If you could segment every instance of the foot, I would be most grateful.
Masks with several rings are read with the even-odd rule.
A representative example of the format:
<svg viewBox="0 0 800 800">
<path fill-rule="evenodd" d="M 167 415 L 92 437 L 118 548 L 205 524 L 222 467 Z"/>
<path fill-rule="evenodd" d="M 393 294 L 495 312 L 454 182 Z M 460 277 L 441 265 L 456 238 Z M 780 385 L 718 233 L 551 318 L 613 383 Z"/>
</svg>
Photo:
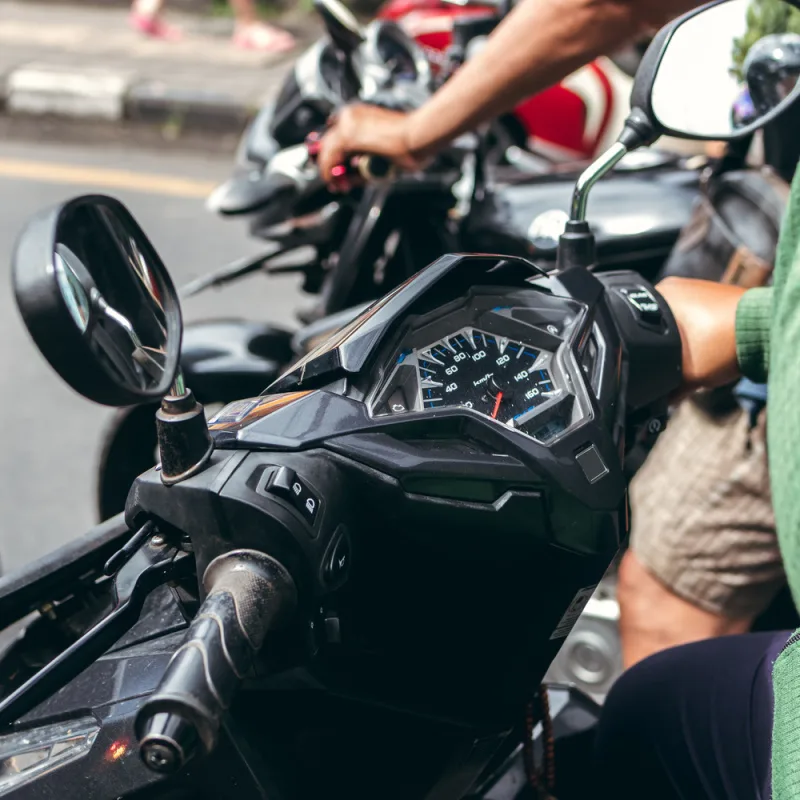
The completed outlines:
<svg viewBox="0 0 800 800">
<path fill-rule="evenodd" d="M 273 26 L 258 22 L 237 28 L 233 37 L 234 46 L 243 49 L 272 53 L 279 53 L 286 52 L 294 48 L 295 41 L 292 35 Z"/>
<path fill-rule="evenodd" d="M 182 33 L 179 28 L 172 26 L 165 22 L 158 15 L 148 15 L 133 11 L 130 16 L 130 23 L 133 28 L 144 35 L 155 38 L 171 41 L 177 41 L 182 37 Z"/>
</svg>

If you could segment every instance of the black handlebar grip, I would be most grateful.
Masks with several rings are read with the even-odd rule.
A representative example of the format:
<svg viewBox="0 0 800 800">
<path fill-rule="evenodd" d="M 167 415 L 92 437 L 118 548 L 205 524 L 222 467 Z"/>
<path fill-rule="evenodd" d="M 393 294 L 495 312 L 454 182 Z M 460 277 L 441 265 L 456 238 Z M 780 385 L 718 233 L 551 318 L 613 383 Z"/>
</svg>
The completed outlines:
<svg viewBox="0 0 800 800">
<path fill-rule="evenodd" d="M 369 155 L 363 155 L 355 158 L 355 165 L 362 178 L 367 181 L 376 181 L 389 179 L 393 178 L 396 172 L 396 168 L 392 161 L 381 156 Z"/>
<path fill-rule="evenodd" d="M 216 745 L 222 716 L 230 705 L 239 683 L 249 670 L 254 656 L 261 647 L 269 629 L 295 607 L 296 590 L 290 574 L 281 564 L 265 554 L 251 550 L 236 550 L 218 557 L 209 564 L 203 579 L 207 595 L 183 642 L 170 661 L 157 689 L 143 705 L 136 718 L 136 733 L 140 743 L 140 754 L 146 766 L 159 773 L 173 773 L 179 770 L 199 751 L 208 755 Z"/>
</svg>

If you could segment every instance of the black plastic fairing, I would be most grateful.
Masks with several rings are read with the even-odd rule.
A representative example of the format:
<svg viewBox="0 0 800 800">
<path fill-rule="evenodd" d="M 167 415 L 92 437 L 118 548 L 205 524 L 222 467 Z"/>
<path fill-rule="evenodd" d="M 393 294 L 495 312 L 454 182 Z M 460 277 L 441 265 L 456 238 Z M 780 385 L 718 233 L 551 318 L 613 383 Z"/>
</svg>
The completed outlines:
<svg viewBox="0 0 800 800">
<path fill-rule="evenodd" d="M 259 170 L 251 170 L 236 175 L 217 188 L 208 201 L 208 207 L 219 214 L 230 216 L 262 212 L 262 224 L 268 225 L 272 222 L 281 221 L 287 217 L 300 194 L 295 181 L 279 173 L 265 173 Z M 267 206 L 273 206 L 271 215 L 266 213 Z"/>
<path fill-rule="evenodd" d="M 681 378 L 669 367 L 660 381 L 654 369 L 639 381 L 631 365 L 680 357 L 680 338 L 664 301 L 634 272 L 599 277 L 580 269 L 549 277 L 520 259 L 453 255 L 444 257 L 364 313 L 277 384 L 295 389 L 242 400 L 223 409 L 209 424 L 217 446 L 208 470 L 166 490 L 155 471 L 140 477 L 127 505 L 130 522 L 151 514 L 164 529 L 190 532 L 200 571 L 217 554 L 235 548 L 260 548 L 288 567 L 304 600 L 281 655 L 283 667 L 304 663 L 319 685 L 337 694 L 475 727 L 515 725 L 527 693 L 545 672 L 576 617 L 564 612 L 585 603 L 627 534 L 627 507 L 623 461 L 627 444 L 629 407 L 662 402 Z M 544 442 L 473 408 L 456 405 L 381 415 L 370 405 L 408 341 L 477 313 L 482 329 L 527 342 L 542 309 L 562 311 L 561 326 L 540 329 L 535 343 L 564 362 L 556 379 L 581 413 Z"/>
<path fill-rule="evenodd" d="M 404 315 L 424 312 L 456 298 L 469 286 L 523 286 L 528 278 L 545 274 L 538 267 L 522 259 L 491 255 L 467 255 L 449 254 L 442 257 L 373 304 L 361 315 L 297 363 L 269 387 L 269 393 L 321 386 L 342 372 L 357 373 L 362 369 L 370 355 L 392 330 L 392 326 Z"/>
<path fill-rule="evenodd" d="M 410 442 L 436 439 L 442 451 L 466 438 L 477 443 L 478 449 L 516 459 L 593 508 L 615 508 L 624 495 L 624 482 L 618 469 L 624 447 L 624 426 L 619 422 L 626 379 L 624 345 L 604 303 L 604 285 L 588 272 L 565 273 L 560 279 L 547 278 L 520 260 L 513 272 L 523 288 L 507 288 L 512 281 L 504 267 L 517 259 L 448 256 L 435 263 L 412 281 L 372 307 L 329 343 L 307 359 L 305 377 L 302 368 L 291 373 L 299 392 L 255 398 L 212 420 L 211 430 L 218 448 L 301 449 L 321 446 L 356 459 L 369 455 L 369 464 L 387 474 L 397 475 L 397 456 L 392 454 L 390 442 L 406 441 L 420 462 L 427 464 L 430 456 Z M 583 298 L 587 309 L 576 316 L 565 341 L 542 330 L 541 335 L 551 339 L 564 362 L 563 370 L 576 411 L 557 434 L 542 441 L 502 424 L 481 413 L 457 406 L 385 416 L 368 413 L 369 398 L 390 372 L 408 327 L 458 314 L 459 304 L 488 306 L 487 312 L 497 318 L 497 325 L 519 325 L 491 308 L 498 303 L 495 294 L 505 294 L 508 307 L 520 306 L 519 293 L 565 303 L 565 310 Z M 595 348 L 594 383 L 588 392 L 578 364 L 591 337 Z M 604 468 L 587 478 L 575 458 L 586 449 L 597 454 Z M 493 277 L 491 266 L 499 264 L 506 288 L 474 287 L 473 270 L 481 270 L 483 280 Z M 319 392 L 302 389 L 349 373 L 348 380 Z M 475 470 L 470 455 L 461 454 L 459 468 L 467 474 Z M 362 373 L 346 371 L 340 366 L 343 359 L 353 366 L 365 364 Z M 440 275 L 451 275 L 450 285 L 445 291 Z M 381 461 L 380 436 L 388 437 Z M 538 273 L 535 289 L 527 279 Z"/>
</svg>

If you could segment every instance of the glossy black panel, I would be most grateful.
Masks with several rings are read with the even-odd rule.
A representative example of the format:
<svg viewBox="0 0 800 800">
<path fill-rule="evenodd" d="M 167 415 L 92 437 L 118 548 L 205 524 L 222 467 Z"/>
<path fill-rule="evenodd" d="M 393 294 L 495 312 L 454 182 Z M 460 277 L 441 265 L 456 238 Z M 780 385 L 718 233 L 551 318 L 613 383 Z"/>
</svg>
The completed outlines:
<svg viewBox="0 0 800 800">
<path fill-rule="evenodd" d="M 600 182 L 593 190 L 589 199 L 588 218 L 597 238 L 597 252 L 600 269 L 635 269 L 652 278 L 672 247 L 680 231 L 688 221 L 699 184 L 699 172 L 680 168 L 668 167 L 632 174 L 618 174 Z M 470 217 L 466 235 L 470 246 L 484 251 L 518 253 L 548 266 L 555 263 L 555 239 L 550 247 L 535 248 L 530 233 L 538 216 L 554 210 L 568 211 L 574 186 L 572 176 L 566 176 L 561 181 L 528 176 L 513 178 L 509 177 L 488 187 L 482 199 L 477 202 Z"/>
<path fill-rule="evenodd" d="M 185 327 L 181 356 L 181 364 L 187 384 L 201 401 L 223 402 L 259 394 L 273 381 L 291 357 L 290 333 L 268 324 L 238 320 L 199 321 Z"/>
<path fill-rule="evenodd" d="M 369 356 L 380 342 L 393 332 L 393 325 L 405 315 L 429 311 L 438 305 L 456 298 L 466 287 L 478 285 L 495 286 L 521 286 L 529 278 L 542 273 L 534 265 L 521 259 L 486 255 L 445 255 L 375 303 L 357 318 L 295 365 L 270 387 L 270 391 L 284 391 L 297 388 L 312 388 L 325 379 L 329 380 L 341 371 L 354 373 L 363 368 Z"/>
</svg>

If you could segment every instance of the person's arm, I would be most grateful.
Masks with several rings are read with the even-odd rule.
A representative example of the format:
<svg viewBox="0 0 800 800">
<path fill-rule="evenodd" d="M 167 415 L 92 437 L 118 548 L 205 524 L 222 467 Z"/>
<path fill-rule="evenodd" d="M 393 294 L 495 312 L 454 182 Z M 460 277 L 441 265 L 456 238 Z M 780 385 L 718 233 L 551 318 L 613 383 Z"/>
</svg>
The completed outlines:
<svg viewBox="0 0 800 800">
<path fill-rule="evenodd" d="M 519 101 L 555 83 L 596 57 L 614 51 L 644 31 L 660 26 L 673 17 L 700 4 L 697 0 L 522 0 L 493 33 L 480 53 L 469 61 L 422 106 L 408 115 L 361 105 L 342 108 L 335 124 L 323 139 L 319 159 L 323 177 L 330 179 L 330 169 L 350 155 L 364 153 L 383 155 L 408 168 L 414 168 L 460 134 L 513 108 Z"/>
<path fill-rule="evenodd" d="M 687 392 L 702 388 L 713 388 L 730 384 L 743 374 L 754 379 L 757 373 L 751 369 L 751 364 L 758 363 L 758 347 L 755 341 L 748 351 L 748 363 L 741 363 L 741 349 L 744 341 L 738 329 L 740 309 L 747 304 L 746 299 L 750 293 L 739 287 L 704 280 L 674 277 L 668 277 L 655 287 L 668 303 L 678 324 L 682 345 L 683 392 Z"/>
</svg>

